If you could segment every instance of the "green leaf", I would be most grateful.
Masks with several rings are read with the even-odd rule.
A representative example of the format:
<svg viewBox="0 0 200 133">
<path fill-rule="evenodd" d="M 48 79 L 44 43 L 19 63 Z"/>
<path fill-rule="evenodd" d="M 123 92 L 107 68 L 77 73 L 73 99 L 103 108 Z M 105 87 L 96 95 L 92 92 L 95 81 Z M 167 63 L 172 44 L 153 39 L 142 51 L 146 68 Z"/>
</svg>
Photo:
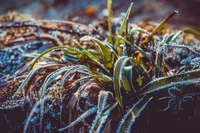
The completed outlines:
<svg viewBox="0 0 200 133">
<path fill-rule="evenodd" d="M 178 11 L 175 11 L 171 14 L 160 23 L 153 31 L 149 37 L 152 37 L 162 29 L 165 25 L 174 15 L 178 13 Z"/>
<path fill-rule="evenodd" d="M 200 37 L 200 32 L 196 30 L 192 29 L 185 29 L 184 32 L 190 34 L 194 35 L 195 36 Z"/>
<path fill-rule="evenodd" d="M 149 57 L 143 50 L 143 49 L 138 46 L 134 44 L 133 44 L 123 37 L 119 35 L 118 34 L 118 38 L 123 40 L 124 41 L 129 45 L 139 51 L 142 55 L 147 57 L 148 59 Z"/>
<path fill-rule="evenodd" d="M 126 27 L 127 23 L 131 10 L 131 9 L 133 5 L 133 3 L 131 3 L 126 13 L 125 18 L 126 19 L 124 19 L 119 31 L 119 34 L 121 37 Z M 115 42 L 114 47 L 117 48 L 119 44 L 120 38 L 119 40 L 118 36 Z"/>
<path fill-rule="evenodd" d="M 107 4 L 108 14 L 108 25 L 109 37 L 110 35 L 109 40 L 111 40 L 111 43 L 113 43 L 112 32 L 112 20 L 111 22 L 112 14 L 112 0 L 107 0 Z"/>
<path fill-rule="evenodd" d="M 134 67 L 132 66 L 127 66 L 129 67 L 124 67 L 123 71 L 122 72 L 122 81 L 124 89 L 128 92 L 132 91 L 130 90 L 133 89 L 135 93 L 136 91 L 134 88 L 132 78 L 133 72 L 132 68 Z"/>
<path fill-rule="evenodd" d="M 61 57 L 61 58 L 67 62 L 71 63 L 72 64 L 77 64 L 81 57 L 82 56 L 78 56 L 74 55 L 74 56 L 70 54 L 66 54 Z"/>
<path fill-rule="evenodd" d="M 85 36 L 83 37 L 79 40 L 84 41 L 94 41 L 95 44 L 99 47 L 102 54 L 102 58 L 104 61 L 104 62 L 108 68 L 112 68 L 113 66 L 112 62 L 111 53 L 115 53 L 114 54 L 116 57 L 117 55 L 111 46 L 109 46 L 109 43 L 105 42 L 103 42 L 94 37 L 89 36 Z"/>
<path fill-rule="evenodd" d="M 196 70 L 193 70 L 188 72 L 176 74 L 171 76 L 158 78 L 155 79 L 150 82 L 141 89 L 139 89 L 141 90 L 137 93 L 141 95 L 150 94 L 156 91 L 160 91 L 165 89 L 169 89 L 167 88 L 172 87 L 176 85 L 188 85 L 192 84 L 196 85 L 199 81 L 200 78 L 199 77 L 200 69 Z"/>
<path fill-rule="evenodd" d="M 69 48 L 71 47 L 63 46 L 57 46 L 50 48 L 43 52 L 38 56 L 34 59 L 30 67 L 29 72 L 33 69 L 34 65 L 36 64 L 38 60 L 46 54 L 52 51 L 54 51 L 60 49 L 64 49 L 65 51 L 65 52 L 73 54 L 73 53 L 80 54 L 81 52 L 75 49 Z"/>
<path fill-rule="evenodd" d="M 130 132 L 132 124 L 134 123 L 136 118 L 139 117 L 140 113 L 144 110 L 147 105 L 151 100 L 153 98 L 150 98 L 146 96 L 147 97 L 141 98 L 137 103 L 136 102 L 133 106 L 123 117 L 121 121 L 118 126 L 116 133 Z"/>
<path fill-rule="evenodd" d="M 110 75 L 110 73 L 108 69 L 101 63 L 99 61 L 99 59 L 98 59 L 88 51 L 79 45 L 79 47 L 81 47 L 83 54 L 88 57 L 91 61 L 98 65 L 101 69 L 109 75 Z"/>
<path fill-rule="evenodd" d="M 143 42 L 144 45 L 145 43 L 149 42 L 150 39 L 154 37 L 153 36 L 159 32 L 160 32 L 160 31 L 171 18 L 177 13 L 179 12 L 177 11 L 175 11 L 171 14 L 160 23 L 153 31 Z"/>
<path fill-rule="evenodd" d="M 144 75 L 145 81 L 146 79 L 148 83 L 151 79 L 151 78 L 148 72 L 145 67 L 141 64 L 134 58 L 132 58 L 131 61 L 134 66 L 141 72 L 142 72 L 143 77 Z"/>
<path fill-rule="evenodd" d="M 123 106 L 121 92 L 120 88 L 121 86 L 120 79 L 121 81 L 122 71 L 123 71 L 126 64 L 131 58 L 132 57 L 121 56 L 123 57 L 119 57 L 114 66 L 114 73 L 113 71 L 114 75 L 113 73 L 114 78 L 113 76 L 114 80 L 114 86 L 116 98 L 117 103 L 123 108 Z"/>
</svg>

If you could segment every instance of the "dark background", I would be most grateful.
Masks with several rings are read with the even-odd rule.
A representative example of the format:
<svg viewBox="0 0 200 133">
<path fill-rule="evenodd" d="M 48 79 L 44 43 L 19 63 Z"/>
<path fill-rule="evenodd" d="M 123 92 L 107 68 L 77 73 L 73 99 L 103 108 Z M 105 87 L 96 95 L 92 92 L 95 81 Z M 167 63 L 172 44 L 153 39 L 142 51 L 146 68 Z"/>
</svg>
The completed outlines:
<svg viewBox="0 0 200 133">
<path fill-rule="evenodd" d="M 87 24 L 91 22 L 96 19 L 101 17 L 106 8 L 106 4 L 107 0 L 0 0 L 0 13 L 1 15 L 10 11 L 16 11 L 20 13 L 26 13 L 31 15 L 37 17 L 44 19 L 58 19 L 71 20 Z M 131 2 L 135 3 L 134 4 L 131 15 L 131 22 L 137 23 L 142 20 L 147 20 L 155 22 L 159 22 L 163 19 L 169 14 L 175 10 L 178 10 L 179 12 L 170 22 L 170 24 L 174 24 L 177 26 L 184 26 L 184 28 L 190 27 L 195 29 L 200 30 L 200 0 L 113 0 L 113 10 L 114 16 L 118 16 L 122 12 L 126 11 Z"/>
</svg>

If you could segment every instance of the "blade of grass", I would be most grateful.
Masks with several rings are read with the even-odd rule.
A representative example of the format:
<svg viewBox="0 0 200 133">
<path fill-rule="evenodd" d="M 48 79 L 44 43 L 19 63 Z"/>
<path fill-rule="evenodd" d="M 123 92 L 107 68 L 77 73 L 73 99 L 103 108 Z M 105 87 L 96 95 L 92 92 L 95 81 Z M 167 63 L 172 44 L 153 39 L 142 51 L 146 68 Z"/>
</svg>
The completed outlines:
<svg viewBox="0 0 200 133">
<path fill-rule="evenodd" d="M 100 79 L 107 82 L 112 82 L 112 78 L 109 77 L 105 75 L 88 75 L 90 76 L 86 76 L 77 80 L 72 83 L 72 85 L 78 84 L 77 83 L 85 80 L 94 79 Z"/>
<path fill-rule="evenodd" d="M 149 42 L 149 40 L 151 40 L 155 34 L 157 34 L 165 25 L 174 15 L 178 13 L 179 12 L 175 10 L 175 11 L 162 21 L 153 31 L 142 43 L 145 44 Z"/>
<path fill-rule="evenodd" d="M 74 126 L 89 116 L 97 111 L 97 107 L 93 107 L 89 109 L 79 116 L 76 120 L 72 122 L 67 126 L 59 129 L 60 133 L 61 132 L 73 126 Z"/>
<path fill-rule="evenodd" d="M 112 68 L 111 51 L 115 56 L 117 55 L 114 50 L 113 50 L 111 46 L 109 46 L 109 43 L 103 42 L 98 39 L 94 37 L 89 36 L 85 36 L 83 37 L 79 40 L 84 41 L 94 41 L 95 44 L 99 47 L 102 54 L 102 57 L 105 63 L 108 68 Z"/>
<path fill-rule="evenodd" d="M 46 101 L 51 99 L 51 98 L 47 96 L 42 99 L 36 102 L 36 103 L 32 109 L 26 121 L 26 123 L 24 127 L 23 133 L 27 133 L 27 129 L 29 125 L 30 121 L 37 109 L 41 104 L 42 103 L 46 102 Z"/>
<path fill-rule="evenodd" d="M 199 77 L 200 69 L 196 70 L 193 70 L 189 72 L 181 73 L 166 77 L 158 78 L 155 79 L 150 82 L 141 89 L 139 89 L 141 90 L 137 93 L 141 95 L 147 94 L 150 94 L 156 91 L 160 91 L 164 89 L 166 89 L 175 85 L 185 85 L 194 84 L 194 85 L 199 82 L 198 80 L 200 79 Z"/>
<path fill-rule="evenodd" d="M 112 0 L 107 0 L 107 4 L 108 14 L 108 21 L 107 19 L 108 23 L 109 37 L 110 35 L 109 39 L 111 43 L 112 44 L 113 44 L 112 31 L 112 20 L 111 22 L 112 14 Z"/>
<path fill-rule="evenodd" d="M 84 55 L 86 56 L 92 61 L 96 64 L 105 72 L 109 75 L 111 75 L 109 70 L 101 63 L 99 61 L 97 58 L 85 49 L 79 45 L 79 46 L 81 49 Z"/>
<path fill-rule="evenodd" d="M 195 36 L 200 37 L 200 32 L 196 30 L 192 29 L 185 29 L 183 32 L 194 35 Z"/>
<path fill-rule="evenodd" d="M 116 62 L 114 66 L 114 70 L 113 74 L 114 78 L 113 76 L 114 80 L 114 87 L 116 99 L 117 103 L 122 107 L 123 110 L 123 105 L 122 101 L 121 90 L 120 91 L 121 84 L 120 82 L 123 69 L 126 64 L 131 58 L 129 57 L 121 56 L 123 57 L 119 57 L 119 58 Z"/>
<path fill-rule="evenodd" d="M 69 47 L 65 46 L 56 46 L 51 48 L 50 48 L 43 52 L 38 56 L 34 59 L 30 67 L 29 72 L 33 69 L 34 65 L 36 64 L 38 60 L 46 54 L 52 51 L 60 49 L 65 49 L 65 52 L 67 52 L 71 53 L 72 51 L 71 52 L 72 49 L 70 49 L 69 51 Z M 81 53 L 81 52 L 75 49 L 73 49 L 73 50 L 77 53 Z"/>
<path fill-rule="evenodd" d="M 128 20 L 131 10 L 131 9 L 133 5 L 133 3 L 131 3 L 127 11 L 124 19 L 119 31 L 119 34 L 121 37 L 126 27 L 126 24 Z M 119 44 L 120 39 L 117 37 L 116 41 L 115 42 L 114 47 L 116 50 Z"/>
<path fill-rule="evenodd" d="M 144 110 L 147 105 L 151 100 L 153 98 L 150 98 L 146 96 L 147 97 L 140 99 L 137 103 L 136 102 L 133 106 L 123 117 L 121 121 L 118 126 L 116 133 L 129 132 L 130 132 L 132 124 L 134 123 L 136 118 L 139 117 L 140 113 Z"/>
<path fill-rule="evenodd" d="M 102 128 L 104 123 L 105 123 L 111 112 L 117 105 L 117 102 L 116 104 L 110 105 L 109 105 L 97 116 L 93 125 L 92 124 L 92 129 L 97 133 L 99 133 L 100 132 Z"/>
<path fill-rule="evenodd" d="M 127 66 L 129 67 L 124 67 L 123 71 L 122 72 L 122 81 L 124 89 L 128 92 L 132 91 L 131 90 L 131 88 L 135 91 L 132 80 L 132 76 L 133 74 L 132 67 L 134 66 Z"/>
</svg>

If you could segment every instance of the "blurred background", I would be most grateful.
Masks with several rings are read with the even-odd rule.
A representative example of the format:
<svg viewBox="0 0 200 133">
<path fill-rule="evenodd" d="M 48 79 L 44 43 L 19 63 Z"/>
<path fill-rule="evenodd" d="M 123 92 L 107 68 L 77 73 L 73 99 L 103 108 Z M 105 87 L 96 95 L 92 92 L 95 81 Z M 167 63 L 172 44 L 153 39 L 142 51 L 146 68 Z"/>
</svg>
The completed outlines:
<svg viewBox="0 0 200 133">
<path fill-rule="evenodd" d="M 59 19 L 70 20 L 87 24 L 93 21 L 93 20 L 97 20 L 106 15 L 107 0 L 1 0 L 0 3 L 1 6 L 0 11 L 1 15 L 8 12 L 12 11 L 16 11 L 16 12 L 29 14 L 36 17 L 43 19 Z M 184 26 L 184 28 L 190 27 L 195 29 L 200 30 L 200 0 L 113 0 L 113 16 L 119 16 L 121 12 L 125 12 L 132 1 L 134 4 L 131 14 L 131 18 L 130 22 L 138 23 L 139 21 L 144 20 L 156 22 L 159 22 L 164 19 L 167 15 L 171 13 L 175 10 L 178 10 L 179 12 L 171 21 L 170 19 L 170 24 L 173 24 L 177 26 Z"/>
</svg>

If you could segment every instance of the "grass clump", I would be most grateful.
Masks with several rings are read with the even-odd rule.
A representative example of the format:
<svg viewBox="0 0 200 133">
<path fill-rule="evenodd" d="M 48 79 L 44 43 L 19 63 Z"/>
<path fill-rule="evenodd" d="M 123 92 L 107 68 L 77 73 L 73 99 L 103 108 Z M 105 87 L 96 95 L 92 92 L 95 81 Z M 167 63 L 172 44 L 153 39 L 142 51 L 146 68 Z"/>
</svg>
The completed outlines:
<svg viewBox="0 0 200 133">
<path fill-rule="evenodd" d="M 132 132 L 133 125 L 144 111 L 150 109 L 152 104 L 164 101 L 163 103 L 167 102 L 165 111 L 171 111 L 177 113 L 181 111 L 182 103 L 184 98 L 191 95 L 194 96 L 198 95 L 200 90 L 199 83 L 199 58 L 200 54 L 197 43 L 190 47 L 184 44 L 183 34 L 192 34 L 195 41 L 198 42 L 199 32 L 195 30 L 188 29 L 168 34 L 162 35 L 160 31 L 165 25 L 178 11 L 175 11 L 165 19 L 151 32 L 138 27 L 134 27 L 128 24 L 129 16 L 131 12 L 132 2 L 127 11 L 119 29 L 116 33 L 112 30 L 112 9 L 111 5 L 112 1 L 108 0 L 108 28 L 109 36 L 95 34 L 88 30 L 88 26 L 70 22 L 63 21 L 39 20 L 15 20 L 14 18 L 20 17 L 20 14 L 11 14 L 7 16 L 13 17 L 6 23 L 3 16 L 0 20 L 1 23 L 0 28 L 8 34 L 14 35 L 8 40 L 6 35 L 0 40 L 3 44 L 0 52 L 10 52 L 6 47 L 13 46 L 10 53 L 14 53 L 18 50 L 24 53 L 17 56 L 24 59 L 20 66 L 16 64 L 18 71 L 9 74 L 5 71 L 1 71 L 1 82 L 0 103 L 0 107 L 2 110 L 24 106 L 29 106 L 28 114 L 23 132 L 46 132 L 50 130 L 53 132 L 116 132 Z M 47 128 L 48 124 L 53 125 Z M 20 77 L 20 81 L 15 79 Z M 113 122 L 118 126 L 113 126 Z"/>
</svg>

